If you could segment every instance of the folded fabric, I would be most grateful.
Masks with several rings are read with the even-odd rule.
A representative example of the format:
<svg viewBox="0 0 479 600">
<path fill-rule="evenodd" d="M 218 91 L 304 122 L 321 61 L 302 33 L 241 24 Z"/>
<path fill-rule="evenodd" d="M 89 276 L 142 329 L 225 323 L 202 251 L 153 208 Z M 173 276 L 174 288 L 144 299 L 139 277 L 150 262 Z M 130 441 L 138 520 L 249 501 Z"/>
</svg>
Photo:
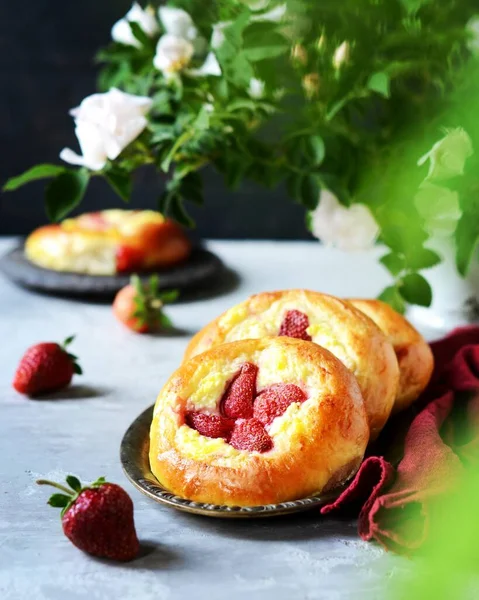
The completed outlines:
<svg viewBox="0 0 479 600">
<path fill-rule="evenodd" d="M 338 511 L 359 512 L 358 525 L 359 534 L 364 541 L 374 539 L 386 548 L 399 552 L 406 553 L 421 547 L 428 538 L 433 502 L 449 491 L 453 490 L 467 465 L 473 463 L 479 456 L 479 327 L 464 327 L 456 330 L 446 337 L 431 344 L 435 360 L 435 369 L 429 385 L 413 410 L 421 409 L 409 425 L 404 443 L 403 456 L 396 470 L 383 456 L 371 456 L 366 459 L 351 484 L 334 503 L 324 506 L 320 513 L 326 514 Z"/>
</svg>

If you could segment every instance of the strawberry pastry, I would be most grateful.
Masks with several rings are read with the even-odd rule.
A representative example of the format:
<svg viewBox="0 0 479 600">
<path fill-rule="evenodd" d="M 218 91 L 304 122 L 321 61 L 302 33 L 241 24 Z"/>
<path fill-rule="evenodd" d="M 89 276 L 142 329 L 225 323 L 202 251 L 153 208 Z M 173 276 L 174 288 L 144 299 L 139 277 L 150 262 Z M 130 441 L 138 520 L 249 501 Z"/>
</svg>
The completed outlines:
<svg viewBox="0 0 479 600">
<path fill-rule="evenodd" d="M 26 256 L 32 262 L 42 267 L 53 270 L 98 275 L 113 275 L 119 273 L 144 271 L 171 266 L 186 259 L 190 255 L 191 247 L 189 240 L 177 224 L 154 211 L 132 211 L 115 209 L 86 214 L 65 220 L 59 224 L 47 225 L 36 230 L 28 237 L 25 247 Z"/>
<path fill-rule="evenodd" d="M 339 486 L 356 472 L 361 462 L 369 437 L 367 418 L 359 386 L 353 374 L 330 352 L 311 342 L 285 337 L 272 337 L 262 339 L 238 341 L 213 348 L 183 364 L 171 377 L 158 397 L 150 432 L 150 463 L 152 471 L 162 485 L 177 495 L 196 501 L 224 505 L 252 506 L 293 500 Z"/>
</svg>

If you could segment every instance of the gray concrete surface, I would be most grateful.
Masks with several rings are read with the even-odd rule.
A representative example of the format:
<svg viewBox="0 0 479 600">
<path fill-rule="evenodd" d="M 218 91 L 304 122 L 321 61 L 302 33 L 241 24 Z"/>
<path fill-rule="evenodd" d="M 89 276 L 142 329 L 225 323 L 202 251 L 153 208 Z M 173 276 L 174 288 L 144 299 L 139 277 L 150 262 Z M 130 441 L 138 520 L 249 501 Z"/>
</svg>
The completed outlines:
<svg viewBox="0 0 479 600">
<path fill-rule="evenodd" d="M 235 242 L 216 242 L 209 244 L 242 278 L 236 290 L 213 299 L 177 304 L 167 312 L 185 333 L 174 337 L 134 336 L 114 320 L 109 306 L 82 303 L 32 294 L 0 279 L 0 596 L 1 600 L 94 600 L 101 599 L 174 600 L 178 599 L 215 600 L 273 599 L 278 600 L 387 599 L 385 591 L 407 572 L 409 562 L 383 552 L 378 546 L 359 540 L 354 523 L 322 518 L 316 513 L 267 521 L 221 521 L 181 514 L 153 503 L 131 487 L 122 473 L 118 457 L 120 440 L 129 423 L 145 408 L 153 403 L 163 383 L 179 362 L 189 336 L 230 305 L 258 291 L 291 287 L 307 287 L 341 295 L 372 296 L 387 283 L 387 275 L 374 259 L 378 252 L 346 256 L 313 243 Z M 136 524 L 144 556 L 127 565 L 115 565 L 82 554 L 63 537 L 58 511 L 45 505 L 50 492 L 33 484 L 37 477 L 61 479 L 72 472 L 88 482 L 101 475 L 124 486 L 134 499 Z M 79 356 L 85 375 L 75 378 L 73 387 L 42 401 L 31 401 L 12 390 L 11 379 L 18 361 L 27 346 L 39 341 L 62 340 L 73 332 L 78 336 L 71 350 Z M 0 251 L 5 251 L 13 240 L 2 240 Z"/>
</svg>

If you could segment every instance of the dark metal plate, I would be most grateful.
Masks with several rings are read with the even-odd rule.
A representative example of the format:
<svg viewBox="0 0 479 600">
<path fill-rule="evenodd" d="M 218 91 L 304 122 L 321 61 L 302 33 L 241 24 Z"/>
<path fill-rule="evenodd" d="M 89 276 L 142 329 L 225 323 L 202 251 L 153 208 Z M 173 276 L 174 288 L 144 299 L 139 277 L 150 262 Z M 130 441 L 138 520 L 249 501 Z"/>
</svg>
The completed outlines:
<svg viewBox="0 0 479 600">
<path fill-rule="evenodd" d="M 334 501 L 345 488 L 347 484 L 330 492 L 298 500 L 275 504 L 247 507 L 225 506 L 195 502 L 175 495 L 163 487 L 151 472 L 149 461 L 149 434 L 154 406 L 151 406 L 135 419 L 125 434 L 121 443 L 120 455 L 123 468 L 126 475 L 132 484 L 141 492 L 156 502 L 178 510 L 195 514 L 220 518 L 249 518 L 272 517 L 300 512 L 319 507 Z"/>
<path fill-rule="evenodd" d="M 82 296 L 104 298 L 113 296 L 129 282 L 130 275 L 99 276 L 62 272 L 42 268 L 32 263 L 25 257 L 23 245 L 12 250 L 0 259 L 0 270 L 12 281 L 21 286 L 42 292 L 67 296 Z M 165 289 L 175 288 L 184 291 L 191 291 L 214 284 L 216 280 L 224 274 L 225 268 L 221 260 L 214 253 L 199 247 L 194 249 L 189 259 L 182 263 L 167 269 L 153 271 L 160 276 L 160 286 Z M 147 279 L 153 272 L 141 274 L 142 279 Z"/>
</svg>

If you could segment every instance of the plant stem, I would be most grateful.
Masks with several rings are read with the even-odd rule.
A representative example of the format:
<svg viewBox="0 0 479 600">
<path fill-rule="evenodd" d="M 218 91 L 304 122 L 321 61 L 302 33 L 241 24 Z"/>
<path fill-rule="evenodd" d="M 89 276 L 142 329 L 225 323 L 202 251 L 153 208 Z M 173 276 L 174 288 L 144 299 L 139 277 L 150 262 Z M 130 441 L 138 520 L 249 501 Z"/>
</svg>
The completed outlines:
<svg viewBox="0 0 479 600">
<path fill-rule="evenodd" d="M 71 496 L 73 496 L 73 491 L 64 486 L 58 483 L 47 480 L 44 480 L 40 479 L 35 482 L 39 485 L 48 485 L 56 488 L 62 491 Z"/>
</svg>

